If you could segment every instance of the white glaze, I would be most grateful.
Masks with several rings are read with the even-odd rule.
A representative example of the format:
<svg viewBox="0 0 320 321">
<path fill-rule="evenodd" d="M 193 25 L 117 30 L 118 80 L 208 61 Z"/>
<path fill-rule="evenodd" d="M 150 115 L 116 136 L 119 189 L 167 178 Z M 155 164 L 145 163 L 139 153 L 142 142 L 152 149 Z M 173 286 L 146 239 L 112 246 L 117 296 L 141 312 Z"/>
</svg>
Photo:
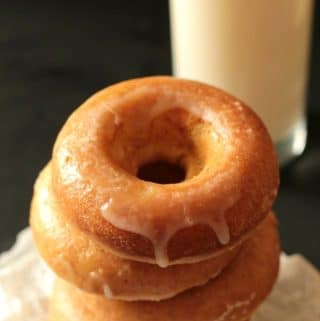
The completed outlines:
<svg viewBox="0 0 320 321">
<path fill-rule="evenodd" d="M 100 268 L 95 271 L 91 271 L 88 276 L 86 287 L 91 289 L 92 284 L 95 284 L 99 283 L 103 288 L 104 296 L 110 299 L 120 300 L 125 301 L 145 301 L 143 300 L 150 301 L 159 301 L 171 298 L 175 296 L 185 289 L 177 289 L 177 291 L 166 292 L 165 294 L 147 293 L 142 292 L 129 295 L 119 294 L 117 290 L 112 288 L 112 287 L 102 276 L 103 271 Z M 219 276 L 222 270 L 218 270 L 215 274 L 211 276 L 209 280 L 205 280 L 201 282 L 199 282 L 192 287 L 202 286 L 208 283 L 208 281 L 212 280 Z M 125 264 L 122 268 L 121 266 L 118 272 L 117 271 L 117 276 L 121 278 L 125 270 L 129 268 Z"/>
<path fill-rule="evenodd" d="M 210 223 L 210 227 L 212 228 L 216 235 L 220 243 L 224 245 L 228 244 L 230 240 L 230 235 L 229 228 L 226 221 L 224 216 L 222 214 L 219 218 L 219 220 L 214 221 Z"/>
<path fill-rule="evenodd" d="M 250 297 L 247 299 L 240 301 L 237 302 L 233 304 L 227 304 L 226 311 L 213 321 L 224 321 L 228 316 L 228 318 L 233 314 L 235 310 L 241 309 L 242 310 L 241 313 L 244 314 L 246 310 L 246 306 L 250 305 L 250 304 L 254 299 L 256 295 L 256 293 L 251 293 Z M 232 320 L 232 315 L 231 318 Z"/>
<path fill-rule="evenodd" d="M 111 290 L 109 286 L 105 283 L 103 285 L 103 292 L 105 297 L 110 299 L 114 298 L 113 292 Z"/>
<path fill-rule="evenodd" d="M 125 210 L 119 208 L 116 203 L 109 200 L 103 204 L 100 210 L 105 219 L 113 225 L 120 229 L 132 232 L 144 236 L 150 240 L 153 244 L 156 263 L 161 267 L 165 268 L 170 264 L 177 263 L 177 262 L 170 262 L 167 254 L 167 245 L 172 236 L 176 234 L 180 230 L 184 228 L 199 224 L 204 224 L 208 225 L 212 228 L 221 244 L 225 245 L 229 243 L 230 239 L 229 230 L 228 226 L 224 217 L 224 210 L 218 215 L 214 215 L 214 218 L 207 217 L 207 220 L 200 216 L 197 217 L 193 216 L 186 216 L 183 221 L 178 218 L 176 220 L 172 219 L 166 226 L 166 230 L 163 235 L 158 235 L 156 227 L 151 224 L 146 220 L 140 222 L 132 220 L 129 223 L 126 218 L 122 219 L 121 215 L 117 215 L 118 211 Z M 178 263 L 193 263 L 201 261 L 206 255 L 189 258 L 184 258 L 184 260 L 180 260 Z M 236 200 L 232 200 L 229 204 L 233 204 Z M 134 216 L 133 210 L 131 215 Z"/>
<path fill-rule="evenodd" d="M 227 128 L 223 127 L 219 119 L 215 113 L 204 104 L 196 104 L 187 99 L 180 95 L 170 89 L 166 89 L 164 94 L 157 101 L 153 106 L 150 106 L 150 117 L 149 121 L 163 113 L 173 108 L 177 108 L 183 109 L 198 117 L 203 120 L 212 124 L 214 129 L 213 132 L 217 132 L 221 136 L 225 137 L 229 135 Z M 138 94 L 142 93 L 147 89 L 141 88 L 138 90 Z M 152 88 L 148 88 L 149 93 L 153 92 Z"/>
<path fill-rule="evenodd" d="M 112 114 L 114 121 L 113 132 L 119 125 L 124 123 L 129 112 L 134 113 L 134 108 L 126 110 L 127 103 L 129 103 L 133 100 L 136 100 L 144 96 L 154 96 L 161 91 L 161 96 L 157 99 L 153 105 L 149 105 L 144 111 L 144 122 L 149 122 L 161 114 L 172 109 L 177 108 L 182 109 L 213 125 L 213 132 L 216 132 L 220 136 L 226 138 L 230 135 L 230 133 L 227 127 L 223 126 L 216 112 L 209 108 L 205 102 L 194 102 L 190 97 L 187 99 L 182 95 L 174 91 L 169 87 L 155 88 L 148 86 L 140 86 L 140 87 L 132 90 L 126 94 L 121 96 L 121 100 L 117 99 L 110 99 L 109 103 L 104 102 L 99 105 Z M 239 110 L 239 116 L 243 108 L 242 104 L 236 101 L 236 105 Z"/>
<path fill-rule="evenodd" d="M 199 224 L 204 224 L 208 225 L 212 228 L 221 244 L 226 245 L 230 240 L 229 229 L 224 216 L 224 212 L 234 204 L 239 199 L 240 195 L 226 196 L 224 202 L 225 207 L 218 210 L 213 207 L 210 211 L 210 206 L 206 206 L 204 213 L 194 211 L 190 202 L 186 207 L 186 202 L 182 202 L 184 215 L 182 220 L 180 216 L 168 216 L 165 231 L 159 234 L 156 222 L 150 221 L 146 218 L 139 216 L 137 211 L 143 207 L 142 204 L 126 206 L 125 202 L 120 199 L 109 199 L 100 208 L 101 213 L 108 222 L 120 229 L 132 232 L 145 237 L 151 241 L 154 247 L 156 262 L 160 267 L 165 267 L 174 262 L 169 262 L 167 251 L 167 245 L 172 236 L 180 230 L 184 228 Z M 170 199 L 163 199 L 164 204 L 172 205 L 172 213 L 178 211 L 182 200 L 191 198 L 193 195 L 188 195 L 173 192 Z M 217 184 L 223 177 L 203 185 L 201 189 L 212 188 L 211 184 Z M 148 204 L 143 204 L 148 208 L 144 208 L 145 213 L 152 212 L 156 213 L 157 209 Z M 131 215 L 123 217 L 117 214 L 123 212 L 127 212 Z M 198 189 L 195 193 L 200 193 Z M 198 207 L 200 212 L 202 207 Z M 213 214 L 208 216 L 208 212 Z M 153 197 L 162 197 L 156 195 Z M 194 260 L 199 260 L 199 257 Z"/>
<path fill-rule="evenodd" d="M 136 301 L 153 301 L 157 302 L 168 299 L 172 298 L 182 292 L 181 288 L 180 290 L 168 292 L 164 294 L 148 293 L 142 293 L 142 292 L 129 295 L 120 294 L 108 284 L 105 279 L 102 279 L 101 275 L 101 271 L 97 270 L 99 271 L 94 271 L 89 273 L 89 283 L 92 278 L 94 282 L 98 282 L 102 285 L 103 289 L 104 296 L 109 299 L 125 301 L 131 302 Z M 222 270 L 219 270 L 209 279 L 194 285 L 193 287 L 199 287 L 203 286 L 220 275 Z"/>
</svg>

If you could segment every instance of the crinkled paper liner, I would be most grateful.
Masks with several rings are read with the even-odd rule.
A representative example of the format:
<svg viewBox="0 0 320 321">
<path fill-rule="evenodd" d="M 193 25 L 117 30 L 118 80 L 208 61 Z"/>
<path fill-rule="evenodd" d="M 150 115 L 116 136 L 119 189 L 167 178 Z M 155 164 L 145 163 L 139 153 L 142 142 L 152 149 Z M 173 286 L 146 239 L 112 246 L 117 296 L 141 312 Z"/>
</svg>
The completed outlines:
<svg viewBox="0 0 320 321">
<path fill-rule="evenodd" d="M 48 297 L 52 288 L 53 274 L 47 267 L 38 254 L 33 243 L 30 230 L 25 228 L 18 236 L 17 241 L 13 248 L 0 256 L 0 321 L 44 321 L 46 313 Z M 271 294 L 268 298 L 256 312 L 251 321 L 320 321 L 320 274 L 315 268 L 300 255 L 294 255 L 288 256 L 282 253 L 281 258 L 281 265 L 279 278 Z"/>
</svg>

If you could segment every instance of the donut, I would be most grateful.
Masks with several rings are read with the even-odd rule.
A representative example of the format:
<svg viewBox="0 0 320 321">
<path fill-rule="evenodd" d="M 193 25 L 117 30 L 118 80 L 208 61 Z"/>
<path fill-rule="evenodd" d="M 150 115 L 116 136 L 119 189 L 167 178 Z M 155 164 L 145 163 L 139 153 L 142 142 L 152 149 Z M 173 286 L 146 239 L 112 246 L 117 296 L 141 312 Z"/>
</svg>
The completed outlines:
<svg viewBox="0 0 320 321">
<path fill-rule="evenodd" d="M 199 262 L 218 255 L 241 240 L 263 220 L 271 209 L 279 184 L 278 164 L 271 138 L 259 117 L 242 102 L 218 89 L 198 82 L 167 77 L 147 77 L 123 82 L 106 88 L 91 97 L 69 117 L 59 134 L 54 146 L 51 164 L 51 187 L 63 219 L 105 246 L 113 253 L 124 258 L 158 265 L 162 267 L 178 264 Z"/>
<path fill-rule="evenodd" d="M 37 246 L 42 256 L 52 269 L 62 278 L 86 291 L 106 296 L 113 299 L 130 301 L 137 300 L 161 300 L 169 298 L 189 288 L 202 285 L 218 275 L 232 261 L 239 251 L 240 245 L 230 248 L 219 256 L 194 264 L 173 265 L 163 269 L 157 265 L 132 261 L 116 256 L 109 251 L 103 244 L 89 237 L 83 232 L 65 221 L 62 216 L 50 189 L 51 175 L 51 167 L 49 163 L 40 174 L 35 185 L 35 191 L 31 206 L 31 214 L 30 221 L 34 238 Z"/>
<path fill-rule="evenodd" d="M 157 302 L 144 301 L 132 302 L 126 302 L 107 299 L 97 295 L 89 294 L 62 280 L 57 280 L 49 306 L 49 320 L 56 321 L 102 321 L 106 320 L 111 321 L 184 321 L 188 320 L 197 321 L 244 321 L 249 319 L 259 305 L 270 292 L 277 276 L 279 261 L 279 239 L 274 215 L 269 215 L 265 219 L 244 243 L 239 254 L 231 264 L 216 278 L 210 281 L 206 285 L 188 290 L 170 299 Z"/>
</svg>

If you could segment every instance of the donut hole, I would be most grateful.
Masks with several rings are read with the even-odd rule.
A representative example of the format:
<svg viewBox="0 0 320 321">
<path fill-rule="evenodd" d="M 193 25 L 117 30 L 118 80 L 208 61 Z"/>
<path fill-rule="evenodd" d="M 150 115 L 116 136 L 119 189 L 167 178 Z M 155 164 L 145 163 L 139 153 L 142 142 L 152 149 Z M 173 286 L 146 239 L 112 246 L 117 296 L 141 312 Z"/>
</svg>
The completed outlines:
<svg viewBox="0 0 320 321">
<path fill-rule="evenodd" d="M 186 172 L 184 167 L 180 164 L 174 164 L 169 162 L 165 160 L 157 160 L 142 165 L 138 169 L 137 177 L 143 180 L 161 184 L 169 184 L 178 183 L 184 181 L 186 177 Z"/>
<path fill-rule="evenodd" d="M 112 140 L 109 141 L 108 152 L 111 159 L 127 173 L 141 180 L 161 184 L 174 184 L 181 183 L 199 175 L 204 172 L 209 163 L 208 158 L 220 151 L 212 136 L 213 129 L 211 124 L 181 107 L 173 107 L 164 111 L 160 114 L 154 115 L 150 112 L 150 106 L 153 102 L 146 99 L 144 101 L 129 107 L 121 114 L 121 121 L 112 136 Z"/>
</svg>

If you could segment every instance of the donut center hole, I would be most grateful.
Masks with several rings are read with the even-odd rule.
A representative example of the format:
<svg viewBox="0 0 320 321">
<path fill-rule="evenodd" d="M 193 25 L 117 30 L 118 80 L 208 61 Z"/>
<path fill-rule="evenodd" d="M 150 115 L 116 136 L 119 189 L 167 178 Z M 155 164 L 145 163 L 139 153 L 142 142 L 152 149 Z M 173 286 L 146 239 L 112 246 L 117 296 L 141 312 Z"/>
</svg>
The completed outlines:
<svg viewBox="0 0 320 321">
<path fill-rule="evenodd" d="M 137 177 L 145 181 L 148 181 L 160 184 L 169 184 L 178 183 L 184 181 L 186 177 L 186 171 L 183 166 L 179 164 L 171 163 L 165 160 L 157 160 L 144 164 L 138 168 Z"/>
<path fill-rule="evenodd" d="M 145 98 L 144 101 L 138 101 L 128 106 L 120 117 L 121 121 L 113 132 L 108 143 L 108 155 L 114 162 L 114 164 L 118 166 L 127 173 L 141 180 L 161 184 L 176 184 L 183 183 L 197 176 L 201 173 L 205 173 L 205 169 L 214 166 L 210 163 L 218 163 L 220 158 L 221 150 L 219 142 L 214 138 L 212 125 L 183 108 L 177 107 L 170 108 L 162 112 L 154 114 L 150 111 L 155 103 Z"/>
</svg>

